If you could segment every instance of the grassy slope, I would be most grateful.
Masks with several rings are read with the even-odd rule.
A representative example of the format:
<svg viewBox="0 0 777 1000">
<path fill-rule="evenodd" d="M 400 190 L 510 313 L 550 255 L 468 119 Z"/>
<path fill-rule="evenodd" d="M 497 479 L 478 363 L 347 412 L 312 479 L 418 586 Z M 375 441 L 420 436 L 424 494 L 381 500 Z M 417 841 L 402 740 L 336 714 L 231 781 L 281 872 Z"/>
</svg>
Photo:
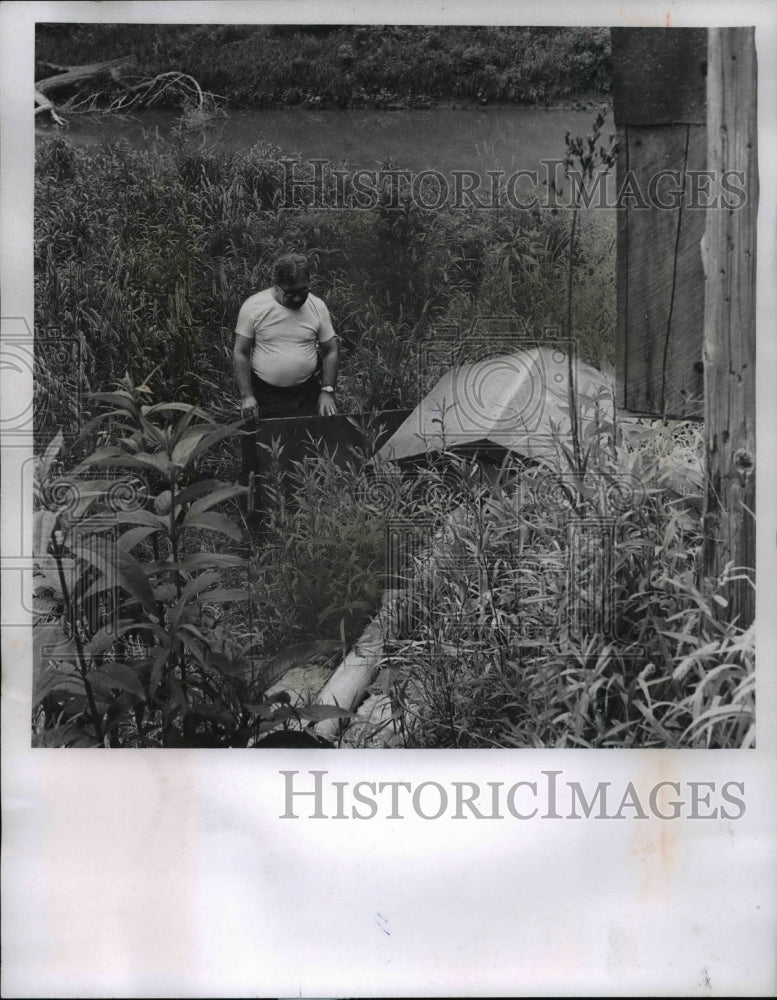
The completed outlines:
<svg viewBox="0 0 777 1000">
<path fill-rule="evenodd" d="M 374 25 L 363 26 L 57 25 L 38 26 L 37 51 L 39 78 L 52 72 L 41 63 L 80 64 L 128 55 L 134 55 L 141 73 L 150 76 L 173 69 L 193 75 L 205 89 L 252 107 L 288 105 L 384 106 L 393 102 L 420 104 L 442 100 L 475 100 L 533 104 L 567 99 L 583 94 L 604 94 L 608 92 L 611 69 L 609 31 L 603 28 L 470 27 Z"/>
</svg>

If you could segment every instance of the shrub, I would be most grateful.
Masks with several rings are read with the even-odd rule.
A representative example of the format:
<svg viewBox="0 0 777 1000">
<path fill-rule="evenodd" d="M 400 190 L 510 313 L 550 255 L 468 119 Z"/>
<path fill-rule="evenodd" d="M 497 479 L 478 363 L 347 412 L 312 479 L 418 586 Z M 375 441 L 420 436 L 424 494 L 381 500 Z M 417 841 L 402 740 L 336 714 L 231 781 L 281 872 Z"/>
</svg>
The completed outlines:
<svg viewBox="0 0 777 1000">
<path fill-rule="evenodd" d="M 291 711 L 281 696 L 270 698 L 268 691 L 302 654 L 286 651 L 277 658 L 258 657 L 249 609 L 248 626 L 236 631 L 228 609 L 236 602 L 249 602 L 248 588 L 230 585 L 227 576 L 248 564 L 243 555 L 214 550 L 207 540 L 214 534 L 240 544 L 242 529 L 220 507 L 244 493 L 245 488 L 197 476 L 197 459 L 236 431 L 236 426 L 219 426 L 197 407 L 178 403 L 150 405 L 148 388 L 124 379 L 115 392 L 97 394 L 111 409 L 96 420 L 109 422 L 108 436 L 121 443 L 99 448 L 64 476 L 53 476 L 62 438 L 55 438 L 40 461 L 35 519 L 34 743 L 47 746 L 241 746 L 290 718 L 320 719 L 339 710 Z M 125 470 L 118 480 L 105 478 L 106 471 Z M 304 649 L 305 658 L 322 650 L 320 645 Z"/>
</svg>

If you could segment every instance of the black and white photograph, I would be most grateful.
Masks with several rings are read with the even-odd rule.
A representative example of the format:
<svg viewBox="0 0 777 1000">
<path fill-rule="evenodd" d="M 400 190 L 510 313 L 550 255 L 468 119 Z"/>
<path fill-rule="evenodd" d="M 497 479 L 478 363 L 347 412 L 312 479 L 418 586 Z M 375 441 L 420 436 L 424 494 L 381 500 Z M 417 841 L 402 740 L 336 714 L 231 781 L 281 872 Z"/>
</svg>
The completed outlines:
<svg viewBox="0 0 777 1000">
<path fill-rule="evenodd" d="M 757 203 L 756 44 L 751 30 L 346 25 L 130 25 L 36 24 L 35 394 L 35 651 L 33 744 L 60 747 L 747 748 L 755 741 L 755 251 Z"/>
<path fill-rule="evenodd" d="M 40 929 L 6 928 L 6 996 L 130 996 L 755 995 L 777 989 L 768 941 L 774 939 L 777 824 L 768 788 L 774 777 L 774 444 L 775 18 L 764 3 L 574 7 L 495 4 L 428 8 L 281 2 L 213 4 L 7 4 L 5 16 L 2 366 L 4 702 L 4 814 L 13 824 L 2 862 L 20 915 L 52 895 Z M 106 930 L 91 959 L 87 943 L 98 924 Z"/>
</svg>

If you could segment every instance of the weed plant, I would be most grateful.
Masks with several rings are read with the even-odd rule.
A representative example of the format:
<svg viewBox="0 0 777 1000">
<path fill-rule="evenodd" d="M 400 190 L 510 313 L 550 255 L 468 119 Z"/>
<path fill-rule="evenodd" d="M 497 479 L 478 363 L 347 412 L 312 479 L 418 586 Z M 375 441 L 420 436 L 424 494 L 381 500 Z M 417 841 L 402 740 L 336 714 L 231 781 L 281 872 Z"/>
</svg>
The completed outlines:
<svg viewBox="0 0 777 1000">
<path fill-rule="evenodd" d="M 220 425 L 201 409 L 186 403 L 151 404 L 149 387 L 124 378 L 114 392 L 98 394 L 98 401 L 111 407 L 94 419 L 116 443 L 100 447 L 67 473 L 58 473 L 62 436 L 57 434 L 38 463 L 34 525 L 34 626 L 33 743 L 39 746 L 132 747 L 211 747 L 244 746 L 280 724 L 342 715 L 337 708 L 290 708 L 288 696 L 271 696 L 270 690 L 291 667 L 332 648 L 332 643 L 310 644 L 272 656 L 262 655 L 252 623 L 250 593 L 246 586 L 242 528 L 223 508 L 247 489 L 202 476 L 197 460 L 236 432 L 236 425 Z M 237 603 L 248 607 L 247 615 L 234 615 Z M 238 587 L 230 578 L 236 572 L 243 576 Z"/>
<path fill-rule="evenodd" d="M 344 651 L 358 639 L 362 629 L 380 603 L 384 581 L 385 525 L 388 515 L 387 504 L 367 497 L 364 467 L 368 451 L 353 451 L 348 463 L 342 464 L 318 442 L 317 452 L 294 464 L 290 472 L 280 473 L 278 461 L 283 448 L 277 441 L 270 475 L 262 543 L 253 558 L 251 569 L 252 591 L 265 647 L 271 650 L 303 640 L 338 638 Z"/>
<path fill-rule="evenodd" d="M 405 745 L 412 747 L 654 747 L 701 748 L 753 746 L 754 738 L 754 633 L 720 621 L 713 605 L 726 603 L 717 584 L 701 583 L 698 572 L 701 537 L 701 433 L 690 423 L 670 433 L 643 426 L 635 436 L 602 423 L 599 437 L 585 441 L 587 470 L 579 478 L 571 462 L 566 475 L 510 461 L 504 467 L 500 486 L 482 485 L 464 458 L 451 456 L 460 484 L 454 515 L 435 519 L 437 538 L 407 572 L 408 608 L 387 636 L 386 677 Z"/>
</svg>

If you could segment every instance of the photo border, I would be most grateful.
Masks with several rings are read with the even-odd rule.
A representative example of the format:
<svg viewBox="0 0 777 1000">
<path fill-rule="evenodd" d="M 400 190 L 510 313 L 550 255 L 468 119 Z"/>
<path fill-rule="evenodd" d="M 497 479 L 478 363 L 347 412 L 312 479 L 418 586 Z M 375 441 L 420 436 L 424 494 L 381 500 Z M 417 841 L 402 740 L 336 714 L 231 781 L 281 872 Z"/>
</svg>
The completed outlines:
<svg viewBox="0 0 777 1000">
<path fill-rule="evenodd" d="M 5 3 L 0 9 L 2 122 L 2 311 L 6 317 L 32 317 L 33 28 L 35 19 L 160 22 L 443 23 L 544 23 L 639 26 L 756 24 L 759 53 L 758 432 L 757 750 L 749 751 L 353 751 L 316 757 L 285 750 L 268 759 L 239 752 L 181 751 L 100 754 L 29 748 L 31 642 L 22 610 L 30 595 L 19 589 L 21 576 L 6 560 L 27 558 L 29 523 L 19 489 L 30 446 L 3 447 L 3 545 L 3 664 L 3 995 L 24 996 L 433 995 L 768 995 L 777 988 L 773 958 L 777 752 L 777 579 L 774 541 L 777 536 L 777 393 L 775 208 L 777 11 L 768 2 L 570 5 L 448 2 L 444 4 L 269 2 L 258 4 Z M 359 821 L 284 820 L 284 770 L 326 770 L 330 781 L 430 783 L 544 781 L 555 771 L 589 789 L 602 781 L 651 787 L 660 781 L 746 783 L 747 811 L 739 820 L 478 822 L 414 819 Z M 32 373 L 4 374 L 0 414 L 8 416 L 9 392 L 32 399 Z"/>
</svg>

